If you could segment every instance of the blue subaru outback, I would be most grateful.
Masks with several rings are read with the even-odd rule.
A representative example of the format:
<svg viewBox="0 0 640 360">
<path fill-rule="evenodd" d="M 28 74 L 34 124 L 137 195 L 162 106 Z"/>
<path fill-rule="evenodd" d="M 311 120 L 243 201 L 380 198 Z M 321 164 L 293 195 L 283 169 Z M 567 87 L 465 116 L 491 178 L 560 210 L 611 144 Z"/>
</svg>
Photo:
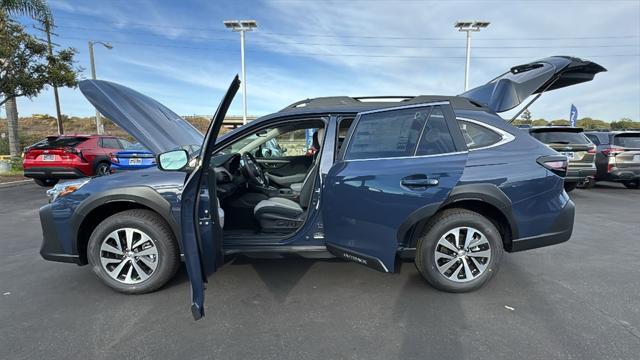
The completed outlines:
<svg viewBox="0 0 640 360">
<path fill-rule="evenodd" d="M 570 57 L 552 57 L 515 67 L 486 84 L 457 96 L 427 96 L 380 98 L 325 97 L 300 101 L 219 137 L 222 122 L 240 83 L 236 76 L 204 136 L 176 114 L 154 100 L 121 85 L 88 79 L 79 85 L 84 95 L 99 111 L 116 122 L 157 156 L 158 168 L 60 184 L 50 191 L 52 202 L 39 210 L 44 236 L 41 255 L 48 260 L 90 264 L 97 276 L 112 288 L 125 293 L 143 293 L 158 289 L 173 276 L 183 257 L 192 287 L 192 315 L 197 319 L 204 315 L 204 283 L 224 262 L 225 256 L 237 254 L 280 257 L 292 254 L 309 258 L 339 257 L 383 272 L 395 272 L 398 261 L 412 260 L 426 281 L 436 288 L 451 292 L 471 291 L 485 284 L 497 272 L 503 252 L 514 252 L 560 243 L 571 238 L 575 207 L 562 186 L 568 160 L 496 114 L 516 107 L 531 95 L 588 81 L 605 69 L 592 62 Z M 263 151 L 275 142 L 282 152 Z"/>
</svg>

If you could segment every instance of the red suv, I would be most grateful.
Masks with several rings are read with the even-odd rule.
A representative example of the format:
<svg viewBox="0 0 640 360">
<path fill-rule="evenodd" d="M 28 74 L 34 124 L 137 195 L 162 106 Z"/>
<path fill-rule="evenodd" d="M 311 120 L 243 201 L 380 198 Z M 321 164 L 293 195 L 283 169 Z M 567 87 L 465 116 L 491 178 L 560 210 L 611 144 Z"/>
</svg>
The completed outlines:
<svg viewBox="0 0 640 360">
<path fill-rule="evenodd" d="M 25 177 L 33 178 L 38 185 L 48 187 L 55 185 L 61 179 L 67 179 L 98 175 L 104 175 L 109 173 L 110 165 L 109 154 L 123 150 L 123 140 L 112 136 L 84 135 L 63 135 L 61 136 L 51 136 L 25 149 L 23 165 Z"/>
</svg>

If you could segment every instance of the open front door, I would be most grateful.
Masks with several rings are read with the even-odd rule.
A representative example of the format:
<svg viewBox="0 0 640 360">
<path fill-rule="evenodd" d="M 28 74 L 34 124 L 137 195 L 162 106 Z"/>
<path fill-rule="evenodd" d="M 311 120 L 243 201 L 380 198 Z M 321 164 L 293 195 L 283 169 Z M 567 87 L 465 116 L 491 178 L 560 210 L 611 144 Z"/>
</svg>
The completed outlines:
<svg viewBox="0 0 640 360">
<path fill-rule="evenodd" d="M 338 159 L 326 176 L 322 192 L 321 203 L 326 245 L 328 250 L 338 257 L 365 265 L 384 272 L 394 272 L 399 233 L 411 223 L 428 217 L 436 211 L 462 176 L 467 158 L 466 146 L 450 105 L 446 103 L 439 103 L 386 109 L 358 114 L 347 137 L 346 150 L 342 150 Z"/>
<path fill-rule="evenodd" d="M 236 75 L 210 123 L 201 149 L 199 163 L 187 178 L 182 192 L 181 213 L 181 224 L 182 246 L 187 270 L 192 289 L 192 299 L 191 310 L 195 320 L 199 319 L 204 316 L 204 284 L 209 276 L 214 273 L 222 263 L 223 256 L 222 249 L 222 229 L 218 217 L 218 204 L 216 193 L 215 173 L 210 166 L 211 151 L 218 135 L 227 111 L 241 83 Z"/>
</svg>

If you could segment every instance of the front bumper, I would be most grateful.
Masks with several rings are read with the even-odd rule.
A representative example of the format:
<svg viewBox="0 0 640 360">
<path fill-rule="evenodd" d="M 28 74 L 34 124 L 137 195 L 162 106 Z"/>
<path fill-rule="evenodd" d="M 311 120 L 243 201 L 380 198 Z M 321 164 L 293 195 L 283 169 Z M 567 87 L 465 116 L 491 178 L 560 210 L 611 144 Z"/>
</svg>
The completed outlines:
<svg viewBox="0 0 640 360">
<path fill-rule="evenodd" d="M 513 252 L 527 250 L 561 243 L 567 241 L 571 236 L 574 224 L 575 210 L 575 204 L 569 199 L 558 215 L 555 221 L 550 228 L 548 232 L 540 235 L 525 238 L 515 239 L 512 242 L 511 251 Z"/>
<path fill-rule="evenodd" d="M 64 245 L 60 240 L 59 234 L 57 230 L 53 215 L 53 208 L 51 204 L 40 207 L 39 214 L 43 236 L 43 240 L 40 252 L 41 256 L 45 259 L 51 261 L 73 263 L 80 265 L 81 261 L 79 255 L 70 253 L 70 251 L 64 249 Z"/>
<path fill-rule="evenodd" d="M 72 179 L 79 178 L 88 176 L 76 168 L 58 167 L 33 167 L 31 168 L 24 168 L 24 176 L 31 178 L 47 178 L 68 179 Z"/>
</svg>

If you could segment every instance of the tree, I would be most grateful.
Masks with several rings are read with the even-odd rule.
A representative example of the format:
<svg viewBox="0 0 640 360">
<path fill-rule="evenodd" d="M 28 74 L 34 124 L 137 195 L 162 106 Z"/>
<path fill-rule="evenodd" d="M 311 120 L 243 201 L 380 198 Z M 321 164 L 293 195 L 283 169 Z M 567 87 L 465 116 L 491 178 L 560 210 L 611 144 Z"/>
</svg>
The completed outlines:
<svg viewBox="0 0 640 360">
<path fill-rule="evenodd" d="M 9 18 L 3 8 L 0 14 L 0 106 L 4 104 L 6 108 L 10 147 L 10 154 L 17 157 L 20 151 L 18 137 L 18 119 L 17 108 L 15 99 L 21 96 L 32 97 L 38 95 L 47 85 L 64 86 L 74 86 L 77 82 L 77 70 L 73 66 L 74 49 L 68 48 L 55 53 L 49 54 L 47 46 L 32 36 L 25 32 L 24 27 Z M 1 0 L 4 7 L 5 3 L 23 5 L 27 1 L 7 0 Z M 51 21 L 47 17 L 45 21 Z"/>
<path fill-rule="evenodd" d="M 589 117 L 587 117 L 577 120 L 577 121 L 576 125 L 584 129 L 608 129 L 610 126 L 610 124 L 602 120 L 593 119 Z"/>
<path fill-rule="evenodd" d="M 553 120 L 549 123 L 552 125 L 559 126 L 569 126 L 570 124 L 569 120 L 561 119 L 555 119 L 557 120 Z"/>
<path fill-rule="evenodd" d="M 9 15 L 21 15 L 28 16 L 41 22 L 52 21 L 51 16 L 51 12 L 45 0 L 0 0 L 0 16 L 5 22 Z M 5 107 L 7 115 L 7 119 L 10 148 L 10 154 L 16 157 L 19 151 L 18 128 L 18 121 L 17 104 L 15 98 L 10 98 L 6 103 Z M 0 57 L 0 61 L 4 61 L 4 57 Z M 3 22 L 0 26 L 5 27 Z"/>
<path fill-rule="evenodd" d="M 532 117 L 531 116 L 531 111 L 530 113 L 529 109 L 525 109 L 523 113 L 522 114 L 521 119 L 526 123 L 530 124 L 531 122 Z"/>
<path fill-rule="evenodd" d="M 623 118 L 618 121 L 615 121 L 611 123 L 611 128 L 612 130 L 633 129 L 640 129 L 640 122 L 637 122 L 633 121 L 629 118 Z"/>
<path fill-rule="evenodd" d="M 535 119 L 537 120 L 533 120 L 531 124 L 533 126 L 544 126 L 548 125 L 548 122 L 544 119 Z"/>
</svg>

